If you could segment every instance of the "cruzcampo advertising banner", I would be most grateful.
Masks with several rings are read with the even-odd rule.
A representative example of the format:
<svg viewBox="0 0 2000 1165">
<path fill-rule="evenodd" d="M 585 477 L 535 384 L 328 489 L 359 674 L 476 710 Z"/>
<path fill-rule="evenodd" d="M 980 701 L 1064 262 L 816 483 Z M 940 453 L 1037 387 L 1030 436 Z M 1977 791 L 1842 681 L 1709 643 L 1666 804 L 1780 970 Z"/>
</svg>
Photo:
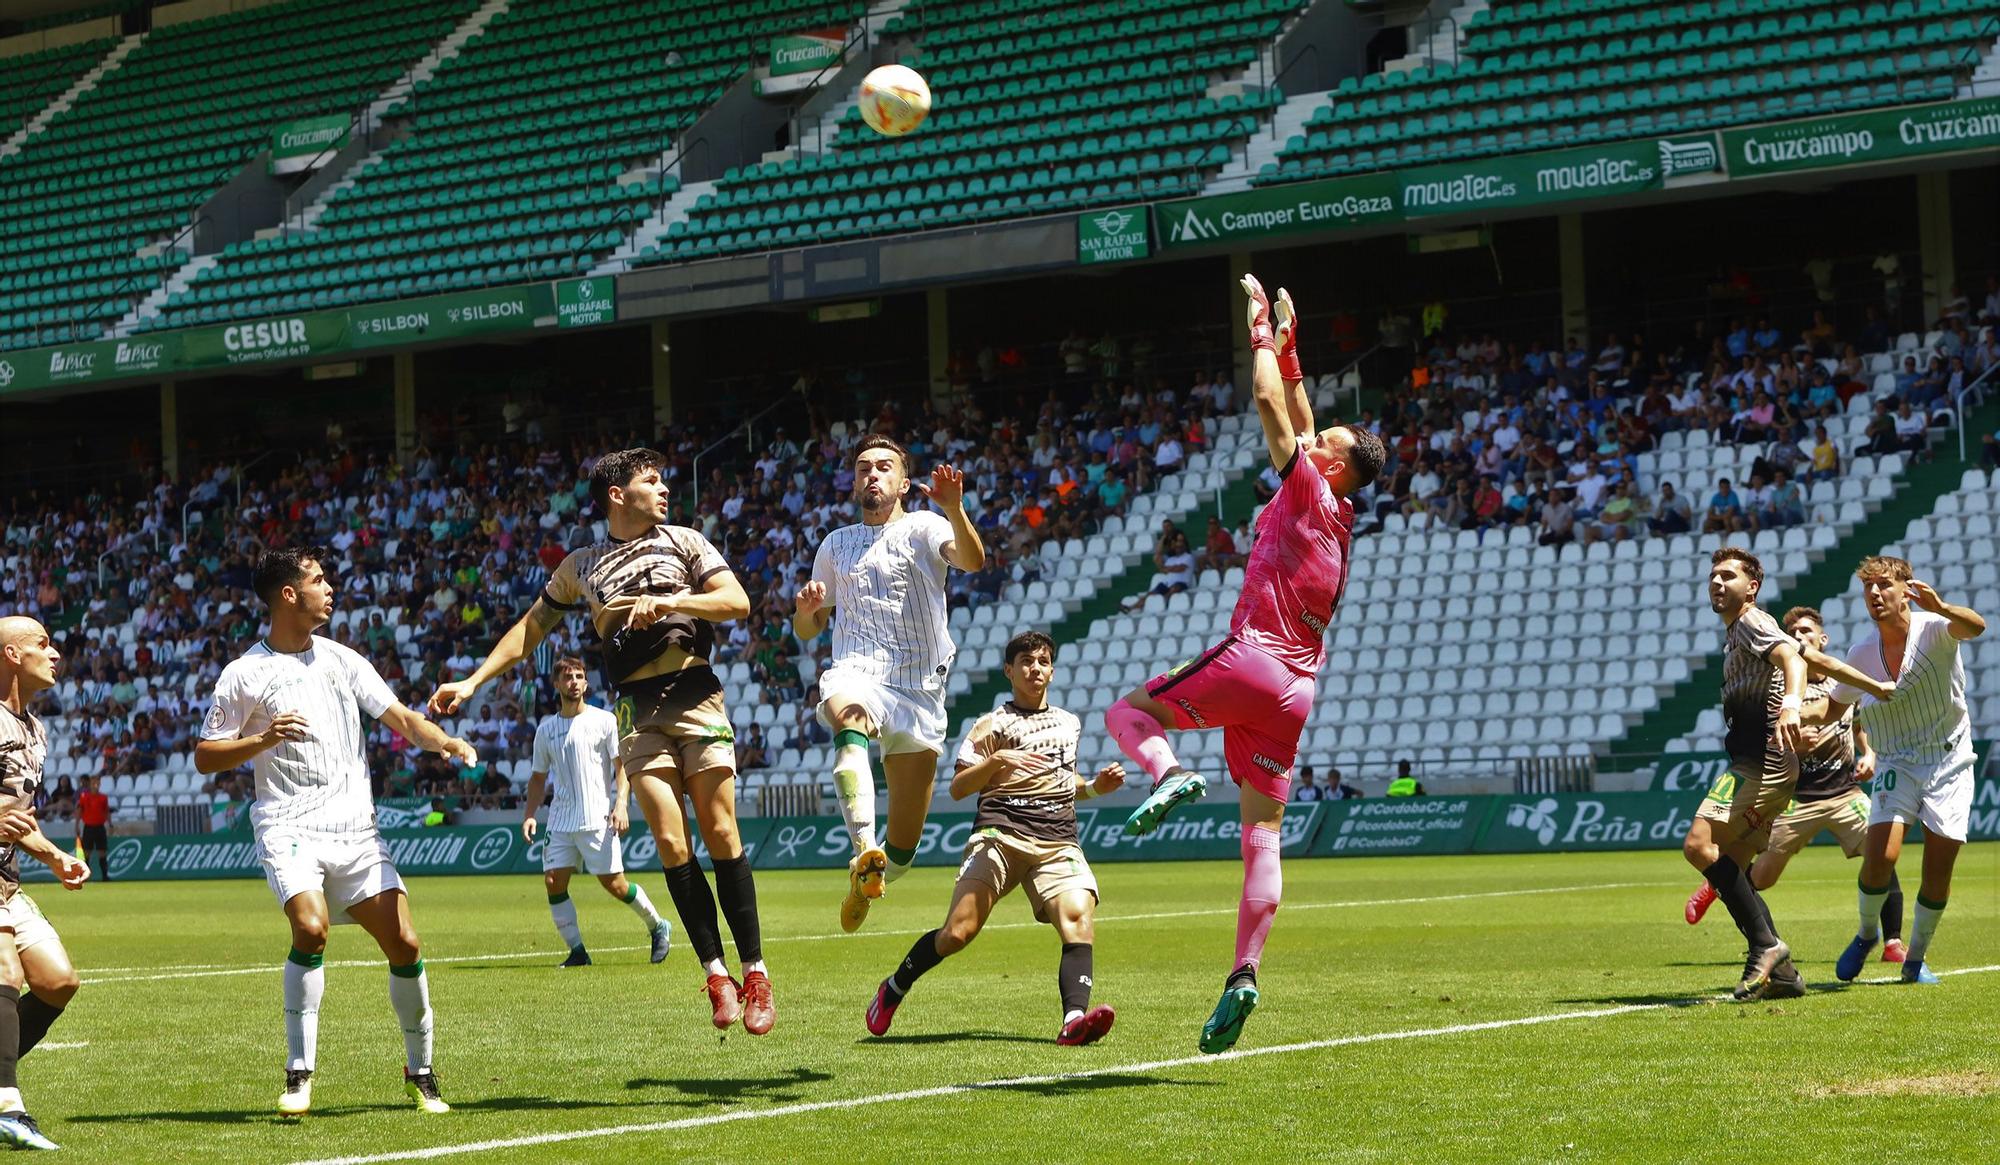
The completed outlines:
<svg viewBox="0 0 2000 1165">
<path fill-rule="evenodd" d="M 1316 182 L 1260 188 L 1236 194 L 1162 203 L 1157 208 L 1165 249 L 1218 242 L 1251 244 L 1283 234 L 1418 220 L 1423 218 L 1628 194 L 1658 188 L 1662 183 L 1662 154 L 1658 141 L 1650 139 L 1523 155 L 1506 156 Z"/>
<path fill-rule="evenodd" d="M 346 113 L 286 122 L 275 127 L 272 134 L 268 169 L 271 174 L 289 174 L 323 166 L 348 143 L 352 120 Z"/>
<path fill-rule="evenodd" d="M 770 50 L 769 71 L 772 76 L 778 76 L 817 71 L 840 58 L 844 40 L 844 29 L 778 37 L 773 39 Z"/>
<path fill-rule="evenodd" d="M 1869 163 L 1928 154 L 2000 147 L 2000 98 L 1980 98 L 1928 105 L 1881 110 L 1723 131 L 1724 151 L 1730 176 L 1737 178 L 1808 169 Z"/>
</svg>

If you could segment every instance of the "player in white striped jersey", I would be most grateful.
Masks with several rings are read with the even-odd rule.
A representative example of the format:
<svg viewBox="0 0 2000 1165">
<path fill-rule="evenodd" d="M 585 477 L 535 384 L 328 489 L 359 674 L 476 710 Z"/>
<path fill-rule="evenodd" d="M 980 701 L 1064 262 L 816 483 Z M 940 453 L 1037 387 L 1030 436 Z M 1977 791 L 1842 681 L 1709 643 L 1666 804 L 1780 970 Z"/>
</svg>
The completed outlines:
<svg viewBox="0 0 2000 1165">
<path fill-rule="evenodd" d="M 895 441 L 879 436 L 863 439 L 854 451 L 855 496 L 863 521 L 831 532 L 817 550 L 812 579 L 796 594 L 793 632 L 806 643 L 833 626 L 833 663 L 819 678 L 818 720 L 835 733 L 834 782 L 856 854 L 850 865 L 850 888 L 841 908 L 841 926 L 851 933 L 866 919 L 870 902 L 912 864 L 927 814 L 946 731 L 945 694 L 956 650 L 947 626 L 945 582 L 949 566 L 973 573 L 984 566 L 985 549 L 963 506 L 963 474 L 947 464 L 936 467 L 924 492 L 944 513 L 905 511 L 904 502 L 912 487 L 910 455 Z M 871 739 L 880 749 L 890 800 L 887 834 L 877 842 L 874 781 L 866 750 Z"/>
<path fill-rule="evenodd" d="M 951 792 L 955 798 L 978 793 L 973 835 L 967 843 L 944 925 L 919 937 L 894 972 L 880 984 L 864 1018 L 871 1035 L 883 1036 L 916 979 L 968 945 L 985 925 L 996 902 L 1020 885 L 1037 920 L 1053 926 L 1062 942 L 1058 980 L 1062 1016 L 1055 1042 L 1066 1047 L 1095 1043 L 1111 1030 L 1116 1014 L 1110 1006 L 1089 1004 L 1094 980 L 1094 913 L 1098 898 L 1097 883 L 1080 846 L 1076 801 L 1116 791 L 1125 780 L 1122 765 L 1109 763 L 1088 780 L 1075 769 L 1081 726 L 1077 716 L 1046 701 L 1055 668 L 1055 646 L 1047 634 L 1031 630 L 1014 636 L 1002 655 L 1013 698 L 974 722 L 958 752 Z"/>
<path fill-rule="evenodd" d="M 40 833 L 32 812 L 36 793 L 42 785 L 48 742 L 44 724 L 27 708 L 34 697 L 54 686 L 60 657 L 43 625 L 28 616 L 0 617 L 0 1144 L 15 1149 L 56 1150 L 26 1110 L 17 1081 L 17 1060 L 44 1035 L 62 1007 L 43 997 L 57 994 L 50 985 L 60 980 L 64 1003 L 78 984 L 59 938 L 20 885 L 19 852 L 28 852 L 50 866 L 68 889 L 78 889 L 89 876 L 89 865 L 59 849 Z M 33 993 L 21 995 L 23 981 Z"/>
<path fill-rule="evenodd" d="M 348 647 L 314 634 L 331 617 L 333 589 L 322 567 L 322 555 L 309 547 L 266 550 L 255 569 L 253 587 L 270 612 L 269 632 L 220 675 L 195 751 L 196 770 L 207 775 L 252 764 L 256 794 L 250 818 L 261 864 L 290 924 L 292 949 L 284 967 L 284 1006 L 289 1054 L 280 1114 L 298 1116 L 310 1110 L 320 1000 L 324 990 L 323 953 L 330 923 L 356 922 L 377 942 L 389 962 L 389 995 L 406 1043 L 405 1090 L 423 1112 L 447 1113 L 432 1066 L 433 1022 L 425 970 L 404 887 L 375 822 L 361 715 L 375 718 L 418 747 L 469 765 L 477 762 L 475 749 L 401 703 L 366 659 Z"/>
<path fill-rule="evenodd" d="M 726 1030 L 740 1019 L 749 1035 L 767 1034 L 775 1021 L 772 988 L 761 950 L 761 929 L 750 859 L 743 849 L 736 819 L 734 738 L 721 683 L 710 664 L 716 624 L 748 617 L 749 598 L 718 550 L 696 529 L 667 524 L 668 493 L 660 474 L 665 459 L 655 451 L 636 448 L 607 453 L 591 470 L 590 496 L 606 520 L 609 537 L 567 555 L 527 613 L 509 629 L 469 678 L 440 686 L 429 702 L 435 712 L 454 713 L 486 682 L 528 657 L 569 611 L 585 611 L 605 644 L 604 663 L 617 696 L 621 759 L 659 848 L 666 884 L 705 979 L 715 1027 Z M 685 801 L 689 797 L 716 876 L 712 894 L 687 827 Z M 717 913 L 718 897 L 744 973 L 740 984 L 727 973 Z"/>
<path fill-rule="evenodd" d="M 670 924 L 659 915 L 641 887 L 625 879 L 621 837 L 628 827 L 629 784 L 619 752 L 620 735 L 615 714 L 583 703 L 589 683 L 583 659 L 566 655 L 555 662 L 554 672 L 559 708 L 537 724 L 522 826 L 524 839 L 532 844 L 537 831 L 535 812 L 542 805 L 544 788 L 554 779 L 542 860 L 550 912 L 558 932 L 570 950 L 562 967 L 590 966 L 591 959 L 583 943 L 576 908 L 568 893 L 570 879 L 579 866 L 595 877 L 610 895 L 629 906 L 649 929 L 651 962 L 660 964 L 669 954 Z"/>
<path fill-rule="evenodd" d="M 1975 783 L 1975 759 L 1959 642 L 1983 635 L 1986 621 L 1970 608 L 1947 603 L 1900 558 L 1871 555 L 1856 570 L 1875 631 L 1849 651 L 1847 664 L 1870 678 L 1895 685 L 1892 699 L 1883 701 L 1844 681 L 1806 710 L 1809 722 L 1833 722 L 1852 706 L 1877 755 L 1867 838 L 1859 880 L 1860 928 L 1837 962 L 1836 975 L 1845 982 L 1857 977 L 1880 936 L 1880 919 L 1908 824 L 1920 821 L 1924 829 L 1923 867 L 1901 979 L 1907 983 L 1936 983 L 1938 977 L 1927 965 L 1928 948 L 1948 899 L 1955 861 L 1967 837 Z"/>
</svg>

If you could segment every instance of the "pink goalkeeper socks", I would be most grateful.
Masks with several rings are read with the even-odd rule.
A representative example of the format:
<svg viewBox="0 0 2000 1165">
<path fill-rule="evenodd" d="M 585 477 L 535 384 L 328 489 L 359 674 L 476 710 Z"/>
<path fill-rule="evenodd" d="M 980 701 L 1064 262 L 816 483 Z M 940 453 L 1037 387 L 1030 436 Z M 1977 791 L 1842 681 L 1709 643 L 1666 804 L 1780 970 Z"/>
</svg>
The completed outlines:
<svg viewBox="0 0 2000 1165">
<path fill-rule="evenodd" d="M 1107 728 L 1125 755 L 1151 775 L 1155 784 L 1171 768 L 1178 767 L 1178 763 L 1157 721 L 1149 714 L 1121 699 L 1104 713 Z"/>
<path fill-rule="evenodd" d="M 1241 849 L 1245 870 L 1236 941 L 1236 968 L 1248 964 L 1254 968 L 1260 963 L 1262 950 L 1281 898 L 1282 886 L 1279 832 L 1259 825 L 1246 828 L 1242 834 Z"/>
</svg>

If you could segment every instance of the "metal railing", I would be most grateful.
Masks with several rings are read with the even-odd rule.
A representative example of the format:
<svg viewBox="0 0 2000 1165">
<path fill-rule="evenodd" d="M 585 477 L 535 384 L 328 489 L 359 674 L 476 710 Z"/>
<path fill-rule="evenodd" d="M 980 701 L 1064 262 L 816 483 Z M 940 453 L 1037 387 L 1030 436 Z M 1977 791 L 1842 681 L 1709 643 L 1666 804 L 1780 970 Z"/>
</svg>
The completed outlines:
<svg viewBox="0 0 2000 1165">
<path fill-rule="evenodd" d="M 701 483 L 700 466 L 702 459 L 731 442 L 739 433 L 745 435 L 746 447 L 754 444 L 754 423 L 781 406 L 792 402 L 791 394 L 781 394 L 757 411 L 740 422 L 728 432 L 694 455 L 691 460 L 689 493 L 691 507 L 698 508 L 699 504 Z"/>
<path fill-rule="evenodd" d="M 842 45 L 839 54 L 822 66 L 807 83 L 806 92 L 819 94 L 828 70 L 837 72 L 847 67 L 850 62 L 848 56 L 849 51 L 857 47 L 865 54 L 872 50 L 870 26 L 867 15 L 864 11 L 858 32 L 850 36 Z M 801 134 L 798 115 L 803 106 L 811 102 L 809 98 L 792 109 L 790 139 L 793 146 L 803 154 L 805 147 Z M 818 127 L 825 121 L 823 114 L 816 126 L 814 154 L 823 154 L 826 148 L 825 135 Z"/>
<path fill-rule="evenodd" d="M 2000 360 L 1989 365 L 1957 394 L 1954 400 L 1954 420 L 1958 433 L 1959 457 L 1962 462 L 1969 460 L 1967 444 L 1967 422 L 1968 400 L 1974 400 L 1975 404 L 1983 401 L 1985 390 L 1982 386 L 2000 370 Z"/>
</svg>

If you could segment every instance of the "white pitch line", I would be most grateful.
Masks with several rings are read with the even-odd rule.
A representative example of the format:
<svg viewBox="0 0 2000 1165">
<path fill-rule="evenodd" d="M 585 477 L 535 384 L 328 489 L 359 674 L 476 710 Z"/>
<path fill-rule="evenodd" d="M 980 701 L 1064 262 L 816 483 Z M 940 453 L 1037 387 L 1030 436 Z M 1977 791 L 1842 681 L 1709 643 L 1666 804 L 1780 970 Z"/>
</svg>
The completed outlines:
<svg viewBox="0 0 2000 1165">
<path fill-rule="evenodd" d="M 1282 908 L 1289 911 L 1407 905 L 1509 897 L 1679 885 L 1666 882 L 1626 882 L 1573 886 L 1532 888 L 1413 897 L 1296 903 Z M 228 967 L 221 965 L 193 965 L 186 968 L 160 968 L 158 973 L 83 979 L 84 985 L 97 985 L 272 973 L 282 969 L 275 965 Z M 930 927 L 915 929 L 883 929 L 850 933 L 841 932 L 767 937 L 765 942 L 822 941 L 890 937 L 910 937 L 928 933 Z M 1152 920 L 1237 914 L 1235 907 L 1099 916 L 1097 923 Z M 549 958 L 559 951 L 527 951 L 491 954 L 425 957 L 426 964 Z M 1027 921 L 986 924 L 982 931 L 1037 928 L 1045 924 Z M 381 960 L 341 960 L 325 962 L 325 967 L 379 967 Z M 644 945 L 594 948 L 601 954 L 648 950 Z"/>
<path fill-rule="evenodd" d="M 887 1094 L 793 1104 L 763 1109 L 739 1110 L 673 1120 L 634 1123 L 384 1153 L 304 1161 L 295 1165 L 374 1165 L 382 1162 L 423 1160 L 506 1149 L 531 1147 L 631 1134 L 673 1131 L 977 1092 L 1064 1082 L 1106 1076 L 1154 1072 L 1262 1056 L 1298 1053 L 1369 1044 L 1447 1036 L 1679 1008 L 1704 1002 L 1703 998 L 1691 997 L 1681 1000 L 1626 1005 L 1429 1028 L 1374 1033 L 1096 1068 L 1076 1072 L 1006 1078 L 923 1088 Z M 2000 972 L 2000 964 L 1940 972 L 1941 976 Z M 1869 984 L 1895 982 L 1893 978 L 1864 980 Z"/>
<path fill-rule="evenodd" d="M 90 1041 L 72 1041 L 68 1042 L 45 1042 L 36 1045 L 36 1050 L 70 1050 L 86 1048 L 90 1046 Z"/>
</svg>

